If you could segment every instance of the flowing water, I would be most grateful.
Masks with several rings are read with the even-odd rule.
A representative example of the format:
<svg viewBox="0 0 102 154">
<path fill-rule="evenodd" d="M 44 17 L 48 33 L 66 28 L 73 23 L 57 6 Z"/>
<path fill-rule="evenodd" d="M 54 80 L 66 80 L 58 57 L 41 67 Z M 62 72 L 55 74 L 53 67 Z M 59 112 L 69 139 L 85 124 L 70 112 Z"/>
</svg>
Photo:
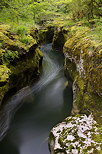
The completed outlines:
<svg viewBox="0 0 102 154">
<path fill-rule="evenodd" d="M 0 154 L 48 154 L 50 153 L 48 147 L 48 136 L 52 127 L 59 123 L 60 122 L 66 117 L 70 114 L 72 106 L 72 91 L 71 86 L 68 86 L 68 82 L 64 75 L 63 65 L 64 59 L 63 55 L 60 53 L 52 51 L 51 44 L 48 44 L 44 46 L 43 45 L 41 49 L 44 55 L 43 62 L 43 71 L 41 76 L 38 82 L 32 86 L 30 87 L 28 86 L 22 89 L 12 97 L 4 107 L 2 110 L 0 117 Z"/>
</svg>

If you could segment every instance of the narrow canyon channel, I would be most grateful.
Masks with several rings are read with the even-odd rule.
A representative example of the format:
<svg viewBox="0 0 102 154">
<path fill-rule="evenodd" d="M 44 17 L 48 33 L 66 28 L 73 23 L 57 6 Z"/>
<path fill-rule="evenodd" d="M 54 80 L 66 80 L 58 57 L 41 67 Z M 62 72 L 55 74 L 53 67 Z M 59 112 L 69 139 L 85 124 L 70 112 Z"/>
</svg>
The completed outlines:
<svg viewBox="0 0 102 154">
<path fill-rule="evenodd" d="M 49 154 L 48 141 L 48 136 L 52 127 L 59 123 L 60 122 L 70 114 L 72 106 L 72 102 L 73 96 L 72 89 L 66 78 L 64 74 L 64 66 L 63 68 L 64 61 L 64 57 L 61 53 L 56 51 L 56 52 L 52 50 L 52 44 L 46 44 L 41 47 L 41 51 L 42 51 L 44 56 L 43 59 L 42 73 L 40 78 L 37 82 L 37 83 L 31 86 L 28 86 L 22 89 L 8 100 L 8 101 L 1 111 L 0 120 L 0 154 Z"/>
</svg>

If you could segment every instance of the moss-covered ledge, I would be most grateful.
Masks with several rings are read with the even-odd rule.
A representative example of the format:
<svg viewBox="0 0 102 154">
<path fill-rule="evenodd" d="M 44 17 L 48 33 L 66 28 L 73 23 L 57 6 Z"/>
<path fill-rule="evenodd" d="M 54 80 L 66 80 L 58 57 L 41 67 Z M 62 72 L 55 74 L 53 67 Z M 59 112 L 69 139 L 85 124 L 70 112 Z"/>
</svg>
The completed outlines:
<svg viewBox="0 0 102 154">
<path fill-rule="evenodd" d="M 21 36 L 21 34 L 19 35 L 16 33 L 12 32 L 12 31 L 8 25 L 0 25 L 0 106 L 4 98 L 5 94 L 9 93 L 12 88 L 16 89 L 14 90 L 16 91 L 25 86 L 30 84 L 36 80 L 37 79 L 38 79 L 40 72 L 40 68 L 42 61 L 43 56 L 40 50 L 39 51 L 37 40 L 33 38 L 30 34 L 30 32 L 26 34 Z"/>
</svg>

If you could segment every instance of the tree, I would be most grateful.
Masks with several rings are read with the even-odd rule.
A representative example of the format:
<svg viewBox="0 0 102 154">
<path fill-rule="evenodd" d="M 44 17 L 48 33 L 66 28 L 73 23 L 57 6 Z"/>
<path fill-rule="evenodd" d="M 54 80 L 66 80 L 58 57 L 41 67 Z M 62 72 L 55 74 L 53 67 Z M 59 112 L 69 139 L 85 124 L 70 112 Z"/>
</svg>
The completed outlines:
<svg viewBox="0 0 102 154">
<path fill-rule="evenodd" d="M 74 20 L 79 19 L 79 20 L 83 18 L 84 17 L 86 17 L 88 20 L 89 22 L 89 20 L 94 18 L 95 15 L 101 15 L 102 5 L 102 0 L 72 0 L 70 3 L 70 9 L 72 16 L 72 17 Z"/>
</svg>

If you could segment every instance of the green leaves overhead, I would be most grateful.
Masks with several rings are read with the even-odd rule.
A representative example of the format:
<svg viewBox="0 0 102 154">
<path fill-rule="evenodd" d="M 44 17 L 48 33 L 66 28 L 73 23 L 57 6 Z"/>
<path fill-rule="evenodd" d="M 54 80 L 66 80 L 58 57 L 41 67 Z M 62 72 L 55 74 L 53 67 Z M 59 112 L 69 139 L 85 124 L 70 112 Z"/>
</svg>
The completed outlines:
<svg viewBox="0 0 102 154">
<path fill-rule="evenodd" d="M 89 20 L 95 17 L 96 16 L 102 16 L 102 11 L 101 13 L 102 5 L 102 0 L 77 0 L 79 1 L 75 0 L 72 0 L 70 4 L 71 12 L 74 20 L 76 19 L 80 19 L 84 17 L 85 17 Z"/>
<path fill-rule="evenodd" d="M 63 16 L 65 14 L 70 15 L 70 17 L 74 20 L 79 20 L 85 17 L 86 18 L 89 20 L 97 16 L 99 17 L 102 16 L 102 0 L 1 0 L 0 3 L 0 12 L 4 17 L 4 15 L 9 19 L 16 22 L 19 22 L 19 20 L 32 20 L 37 23 L 39 23 L 43 20 L 49 20 L 55 18 L 58 14 L 61 16 Z"/>
</svg>

